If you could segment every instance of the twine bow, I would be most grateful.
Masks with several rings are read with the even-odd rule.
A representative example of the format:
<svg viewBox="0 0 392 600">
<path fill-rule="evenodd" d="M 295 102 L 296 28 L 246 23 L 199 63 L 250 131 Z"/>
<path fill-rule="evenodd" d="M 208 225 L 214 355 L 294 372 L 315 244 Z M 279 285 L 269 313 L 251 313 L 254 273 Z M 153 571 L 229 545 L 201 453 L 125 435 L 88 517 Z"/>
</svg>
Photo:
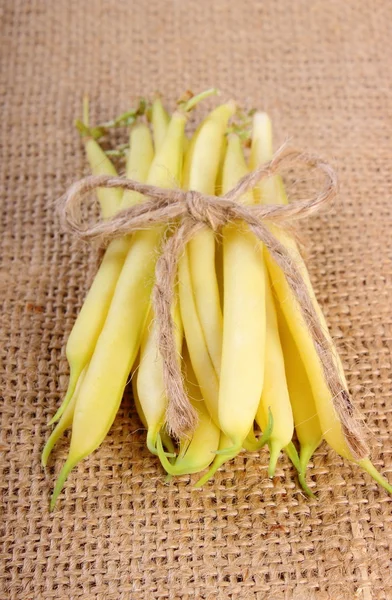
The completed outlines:
<svg viewBox="0 0 392 600">
<path fill-rule="evenodd" d="M 338 186 L 336 174 L 331 166 L 317 157 L 283 146 L 268 163 L 262 165 L 243 177 L 232 190 L 220 197 L 176 189 L 165 189 L 121 177 L 103 176 L 89 176 L 75 183 L 68 191 L 62 201 L 62 213 L 64 221 L 70 230 L 82 239 L 107 243 L 115 238 L 159 225 L 174 226 L 174 232 L 164 243 L 156 263 L 154 287 L 152 297 L 153 307 L 158 327 L 158 348 L 163 360 L 164 381 L 168 402 L 166 419 L 169 432 L 178 438 L 190 433 L 196 427 L 197 415 L 190 403 L 184 387 L 181 369 L 176 356 L 173 318 L 171 312 L 174 296 L 174 287 L 178 261 L 190 239 L 206 226 L 216 232 L 231 221 L 243 221 L 268 250 L 271 256 L 283 271 L 313 340 L 348 446 L 354 458 L 360 459 L 367 455 L 367 449 L 360 427 L 353 414 L 354 410 L 338 369 L 333 351 L 323 329 L 303 278 L 290 253 L 271 231 L 267 224 L 284 225 L 311 215 L 336 196 Z M 324 188 L 313 198 L 284 205 L 244 205 L 239 202 L 242 195 L 253 188 L 262 180 L 276 173 L 282 165 L 293 163 L 320 170 L 325 176 Z M 83 223 L 79 210 L 84 196 L 100 187 L 132 190 L 147 196 L 146 201 L 121 211 L 109 220 L 98 222 L 89 227 Z"/>
</svg>

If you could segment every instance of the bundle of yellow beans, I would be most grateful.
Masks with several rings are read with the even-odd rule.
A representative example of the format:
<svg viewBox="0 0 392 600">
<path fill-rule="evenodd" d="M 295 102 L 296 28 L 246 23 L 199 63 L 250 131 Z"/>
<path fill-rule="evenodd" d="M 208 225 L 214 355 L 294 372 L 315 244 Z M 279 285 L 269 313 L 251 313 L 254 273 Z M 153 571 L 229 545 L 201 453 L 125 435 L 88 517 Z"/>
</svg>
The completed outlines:
<svg viewBox="0 0 392 600">
<path fill-rule="evenodd" d="M 147 431 L 146 440 L 148 449 L 157 456 L 168 474 L 177 475 L 204 472 L 196 485 L 203 485 L 222 464 L 244 449 L 254 451 L 267 444 L 270 452 L 269 475 L 273 476 L 279 455 L 284 450 L 297 469 L 300 483 L 307 493 L 312 493 L 305 481 L 305 471 L 310 458 L 323 439 L 341 456 L 358 464 L 391 493 L 392 488 L 367 458 L 355 460 L 348 446 L 309 330 L 302 317 L 284 274 L 246 225 L 233 221 L 217 234 L 206 228 L 191 240 L 179 261 L 177 295 L 172 315 L 176 326 L 176 348 L 190 400 L 198 415 L 198 423 L 192 435 L 179 440 L 172 440 L 166 430 L 166 400 L 162 361 L 158 350 L 156 324 L 151 303 L 155 264 L 165 230 L 165 226 L 158 226 L 112 241 L 107 248 L 99 269 L 68 340 L 66 352 L 70 367 L 69 387 L 63 403 L 50 423 L 57 423 L 44 449 L 42 461 L 45 466 L 54 446 L 65 430 L 72 427 L 69 455 L 56 483 L 51 503 L 52 509 L 71 469 L 101 444 L 113 423 L 127 383 L 131 378 L 136 409 Z M 231 101 L 218 105 L 200 124 L 189 140 L 185 132 L 188 114 L 200 100 L 209 95 L 208 91 L 194 97 L 184 97 L 170 117 L 158 97 L 153 101 L 146 120 L 144 107 L 113 124 L 131 123 L 126 164 L 126 177 L 164 188 L 179 187 L 212 195 L 225 194 L 251 169 L 270 160 L 273 153 L 270 121 L 266 113 L 256 112 L 253 117 L 249 157 L 246 161 L 241 137 L 231 125 L 237 106 Z M 116 175 L 115 167 L 96 139 L 103 128 L 90 128 L 86 110 L 83 123 L 79 123 L 92 173 Z M 98 194 L 103 219 L 109 218 L 118 211 L 143 201 L 144 197 L 135 192 L 100 187 Z M 242 197 L 242 203 L 287 203 L 281 177 L 272 176 Z M 327 327 L 317 303 L 305 266 L 294 241 L 289 235 L 276 230 L 275 234 L 290 252 L 304 279 L 322 325 Z"/>
</svg>

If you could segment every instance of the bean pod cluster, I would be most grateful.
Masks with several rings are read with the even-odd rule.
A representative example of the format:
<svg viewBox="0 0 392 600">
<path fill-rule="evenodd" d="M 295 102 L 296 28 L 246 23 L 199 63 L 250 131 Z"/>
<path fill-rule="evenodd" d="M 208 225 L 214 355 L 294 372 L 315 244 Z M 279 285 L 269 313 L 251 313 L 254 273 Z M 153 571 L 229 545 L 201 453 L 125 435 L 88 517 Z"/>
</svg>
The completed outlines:
<svg viewBox="0 0 392 600">
<path fill-rule="evenodd" d="M 304 492 L 313 496 L 313 483 L 306 483 L 306 468 L 315 450 L 324 439 L 339 455 L 358 464 L 390 493 L 392 488 L 367 458 L 356 461 L 349 450 L 313 341 L 282 270 L 243 223 L 227 223 L 218 234 L 206 228 L 191 238 L 178 264 L 176 296 L 171 312 L 175 323 L 177 357 L 182 370 L 190 402 L 198 414 L 198 423 L 192 435 L 176 440 L 169 437 L 166 419 L 167 404 L 161 359 L 157 344 L 157 328 L 151 303 L 155 264 L 163 237 L 170 234 L 162 225 L 111 241 L 68 339 L 66 353 L 70 369 L 69 386 L 63 401 L 50 424 L 56 424 L 43 450 L 42 461 L 44 467 L 57 441 L 68 428 L 72 428 L 69 454 L 57 480 L 51 501 L 52 509 L 71 470 L 102 443 L 115 419 L 127 382 L 131 380 L 136 409 L 146 430 L 146 444 L 170 476 L 202 473 L 195 486 L 203 486 L 224 463 L 243 450 L 256 451 L 267 445 L 270 453 L 268 473 L 272 478 L 282 451 L 288 455 L 295 467 Z M 86 101 L 83 120 L 78 125 L 93 174 L 117 175 L 111 156 L 126 153 L 126 175 L 130 178 L 168 189 L 178 187 L 212 195 L 228 193 L 245 174 L 273 157 L 272 132 L 270 118 L 263 112 L 254 112 L 250 132 L 244 117 L 239 125 L 236 104 L 229 100 L 211 111 L 189 139 L 186 130 L 188 115 L 200 100 L 211 94 L 209 90 L 197 96 L 185 95 L 170 116 L 159 98 L 99 127 L 90 127 Z M 145 200 L 138 192 L 101 187 L 97 193 L 103 219 L 123 209 Z M 240 198 L 244 204 L 288 202 L 281 176 L 273 175 Z M 284 245 L 301 273 L 323 326 L 328 330 L 296 242 L 290 235 L 274 227 L 274 234 Z M 129 145 L 104 152 L 98 140 L 111 126 L 130 126 Z M 331 337 L 327 336 L 344 381 L 344 373 Z"/>
</svg>

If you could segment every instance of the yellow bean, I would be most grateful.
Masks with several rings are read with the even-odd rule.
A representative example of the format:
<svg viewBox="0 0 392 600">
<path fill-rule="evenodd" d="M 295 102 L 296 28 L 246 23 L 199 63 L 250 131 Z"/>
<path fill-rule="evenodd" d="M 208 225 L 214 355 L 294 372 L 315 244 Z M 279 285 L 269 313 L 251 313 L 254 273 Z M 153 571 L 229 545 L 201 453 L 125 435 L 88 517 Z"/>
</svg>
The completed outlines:
<svg viewBox="0 0 392 600">
<path fill-rule="evenodd" d="M 277 460 L 282 449 L 290 443 L 294 429 L 293 417 L 286 377 L 283 353 L 279 335 L 277 317 L 270 282 L 267 275 L 266 280 L 266 324 L 267 322 L 264 364 L 264 383 L 260 402 L 256 416 L 256 421 L 263 431 L 267 428 L 271 413 L 273 421 L 272 431 L 268 441 L 270 452 L 269 476 L 274 476 Z"/>
<path fill-rule="evenodd" d="M 162 144 L 165 138 L 169 124 L 170 120 L 170 116 L 165 109 L 159 96 L 154 99 L 152 106 L 151 113 L 151 121 L 153 133 L 154 144 L 155 152 L 157 152 Z"/>
<path fill-rule="evenodd" d="M 182 440 L 180 453 L 174 464 L 170 463 L 163 452 L 161 440 L 159 435 L 157 441 L 158 454 L 162 464 L 166 471 L 171 475 L 179 475 L 197 473 L 207 468 L 214 458 L 216 450 L 218 449 L 220 434 L 219 428 L 214 424 L 203 400 L 202 394 L 191 365 L 188 353 L 184 347 L 185 378 L 189 397 L 192 404 L 198 413 L 198 424 L 190 440 Z"/>
<path fill-rule="evenodd" d="M 258 112 L 254 114 L 253 122 L 252 143 L 250 159 L 250 169 L 252 170 L 260 165 L 270 161 L 273 155 L 272 138 L 272 124 L 267 114 L 263 112 Z M 265 204 L 286 204 L 288 201 L 282 179 L 280 175 L 275 175 L 263 180 L 254 188 L 254 194 L 256 201 Z"/>
<path fill-rule="evenodd" d="M 265 271 L 262 256 L 262 247 L 245 226 L 234 224 L 225 227 L 223 231 L 223 242 L 224 282 L 222 362 L 219 395 L 219 421 L 222 431 L 231 440 L 233 448 L 227 450 L 232 454 L 239 451 L 252 426 L 260 400 L 263 387 L 266 327 L 265 304 Z M 230 136 L 222 176 L 222 190 L 224 194 L 234 186 L 247 171 L 238 136 Z M 246 203 L 253 203 L 253 198 L 251 193 L 240 199 Z"/>
<path fill-rule="evenodd" d="M 136 410 L 139 417 L 143 425 L 147 431 L 148 427 L 147 420 L 144 414 L 140 401 L 138 394 L 137 386 L 138 372 L 138 361 L 136 361 L 134 367 L 132 375 L 132 386 L 133 398 L 135 405 Z M 176 457 L 175 446 L 172 440 L 163 427 L 160 432 L 160 433 L 164 447 L 169 451 L 166 454 L 167 456 Z M 156 451 L 153 453 L 156 454 Z"/>
<path fill-rule="evenodd" d="M 149 307 L 156 257 L 156 249 L 163 231 L 163 227 L 156 227 L 149 230 L 137 232 L 132 238 L 131 244 L 115 290 L 105 324 L 99 337 L 76 404 L 69 455 L 56 483 L 51 502 L 52 508 L 67 476 L 72 468 L 101 444 L 112 424 L 118 409 L 128 377 L 138 352 Z M 150 169 L 147 181 L 151 184 L 163 187 L 173 187 L 181 178 L 185 115 L 181 113 L 175 113 L 171 120 L 166 137 L 159 152 L 155 156 Z"/>
<path fill-rule="evenodd" d="M 117 172 L 111 161 L 102 149 L 97 141 L 92 138 L 85 138 L 85 149 L 88 161 L 93 175 L 108 175 L 117 176 Z M 109 218 L 115 214 L 119 209 L 123 193 L 121 189 L 115 188 L 98 188 L 97 192 L 97 196 L 100 204 L 102 216 L 105 219 Z"/>
<path fill-rule="evenodd" d="M 157 340 L 158 333 L 156 321 L 153 316 L 153 312 L 151 308 L 146 325 L 141 345 L 139 365 L 137 373 L 137 389 L 139 401 L 145 417 L 147 425 L 147 447 L 153 454 L 157 454 L 156 445 L 157 436 L 164 425 L 167 406 L 167 401 L 163 376 L 163 364 L 161 356 L 158 349 Z M 178 355 L 178 359 L 181 360 L 181 354 L 183 338 L 183 330 L 179 307 L 179 303 L 177 301 L 173 308 L 173 316 L 175 327 L 176 348 Z"/>
<path fill-rule="evenodd" d="M 316 449 L 320 444 L 322 440 L 322 432 L 312 391 L 304 365 L 284 317 L 279 306 L 277 310 L 280 336 L 285 359 L 285 370 L 297 437 L 300 444 L 299 471 L 299 478 L 302 485 L 305 480 L 305 474 L 307 465 L 311 457 Z"/>
<path fill-rule="evenodd" d="M 265 250 L 265 256 L 267 267 L 285 319 L 304 366 L 311 388 L 323 437 L 332 448 L 343 457 L 353 461 L 366 471 L 383 487 L 392 494 L 392 487 L 382 475 L 377 471 L 368 458 L 360 460 L 354 460 L 343 434 L 342 425 L 335 408 L 329 387 L 326 382 L 324 372 L 309 330 L 303 318 L 296 300 L 281 269 Z M 325 318 L 317 301 L 306 266 L 300 254 L 296 243 L 288 234 L 275 227 L 271 227 L 275 235 L 289 252 L 299 271 L 306 285 L 307 290 L 324 331 L 328 346 L 332 353 L 343 384 L 347 390 L 347 385 L 341 361 L 329 332 Z M 260 115 L 256 114 L 254 120 L 254 150 L 252 147 L 252 166 L 256 166 L 258 162 L 269 160 L 272 156 L 272 141 L 271 124 L 266 114 Z M 270 203 L 286 203 L 287 199 L 281 178 L 276 177 L 272 179 L 276 182 L 274 191 L 271 186 L 266 188 L 261 184 L 262 201 Z"/>
<path fill-rule="evenodd" d="M 266 263 L 271 276 L 271 280 L 281 306 L 282 310 L 303 362 L 311 385 L 324 438 L 338 453 L 347 458 L 352 458 L 344 437 L 340 420 L 334 407 L 330 390 L 327 384 L 321 362 L 314 346 L 313 339 L 300 311 L 297 301 L 292 292 L 282 271 L 268 253 L 265 253 Z M 343 382 L 345 382 L 344 374 L 325 321 L 318 304 L 304 263 L 293 240 L 288 235 L 278 231 L 274 227 L 274 233 L 290 252 L 292 258 L 300 272 L 305 282 L 313 303 L 324 329 L 324 333 L 333 352 Z"/>
<path fill-rule="evenodd" d="M 203 397 L 214 422 L 219 426 L 218 413 L 218 367 L 220 362 L 222 331 L 222 319 L 218 289 L 215 272 L 214 237 L 211 232 L 205 231 L 206 235 L 202 239 L 207 240 L 207 244 L 202 255 L 197 258 L 194 252 L 194 266 L 199 274 L 203 264 L 209 264 L 208 270 L 210 297 L 214 301 L 206 308 L 211 310 L 210 321 L 215 323 L 209 333 L 211 344 L 215 350 L 215 365 L 207 344 L 206 333 L 198 311 L 198 303 L 208 302 L 208 298 L 203 291 L 203 287 L 199 281 L 197 299 L 190 263 L 190 253 L 188 248 L 180 259 L 178 272 L 180 307 L 185 335 L 192 365 L 201 389 Z M 191 140 L 185 159 L 183 177 L 183 187 L 187 189 L 191 188 L 213 193 L 220 160 L 220 152 L 224 143 L 224 125 L 234 110 L 234 106 L 231 102 L 214 109 L 197 129 Z M 202 171 L 197 172 L 196 167 Z"/>
<path fill-rule="evenodd" d="M 199 232 L 189 243 L 187 250 L 192 284 L 197 312 L 204 335 L 208 351 L 217 374 L 219 374 L 222 348 L 222 317 L 217 279 L 215 268 L 215 233 L 208 229 Z M 186 167 L 186 177 L 184 181 L 184 188 L 214 195 L 217 175 L 228 121 L 235 111 L 235 106 L 231 101 L 218 108 L 206 118 L 196 135 L 195 140 L 192 144 L 190 167 Z M 194 356 L 190 348 L 192 362 Z"/>
<path fill-rule="evenodd" d="M 200 386 L 203 397 L 213 420 L 219 426 L 218 409 L 219 381 L 207 349 L 203 332 L 200 323 L 196 308 L 190 276 L 190 272 L 187 251 L 183 255 L 180 259 L 178 267 L 180 310 L 189 352 L 191 359 L 193 368 Z"/>
<path fill-rule="evenodd" d="M 129 249 L 131 237 L 127 236 L 111 242 L 106 251 L 100 266 L 76 320 L 67 342 L 66 349 L 66 354 L 70 367 L 70 378 L 67 392 L 62 404 L 50 422 L 50 425 L 60 418 L 72 396 L 81 372 L 92 356 L 97 340 L 105 321 L 119 276 Z M 130 150 L 127 162 L 127 176 L 145 182 L 153 157 L 153 152 L 151 135 L 147 126 L 143 124 L 135 124 L 130 133 Z M 136 192 L 126 191 L 122 198 L 119 209 L 126 208 L 142 200 L 142 196 Z"/>
<path fill-rule="evenodd" d="M 85 366 L 78 380 L 75 390 L 62 415 L 47 441 L 43 450 L 41 460 L 42 466 L 46 466 L 50 455 L 54 447 L 64 432 L 73 425 L 72 424 L 77 397 L 87 369 L 88 365 Z"/>
</svg>

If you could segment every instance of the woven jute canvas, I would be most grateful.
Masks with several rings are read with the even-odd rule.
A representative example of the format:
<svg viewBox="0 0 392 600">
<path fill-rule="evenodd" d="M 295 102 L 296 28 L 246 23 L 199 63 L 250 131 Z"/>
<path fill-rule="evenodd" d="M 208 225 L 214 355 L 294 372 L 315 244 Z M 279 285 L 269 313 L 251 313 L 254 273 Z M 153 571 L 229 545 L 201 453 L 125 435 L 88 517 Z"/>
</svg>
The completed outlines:
<svg viewBox="0 0 392 600">
<path fill-rule="evenodd" d="M 321 445 L 311 463 L 309 475 L 318 488 L 318 500 L 307 499 L 298 488 L 293 467 L 282 457 L 274 480 L 267 478 L 268 452 L 242 454 L 219 471 L 212 482 L 199 491 L 192 488 L 193 477 L 184 476 L 165 485 L 162 468 L 145 447 L 145 437 L 128 393 L 105 444 L 73 471 L 53 514 L 48 513 L 48 498 L 67 449 L 66 442 L 60 444 L 46 473 L 40 466 L 40 454 L 49 430 L 47 424 L 66 390 L 68 374 L 64 346 L 98 263 L 98 252 L 61 231 L 55 202 L 72 182 L 88 172 L 82 146 L 73 125 L 84 91 L 90 93 L 93 120 L 102 120 L 127 110 L 141 96 L 160 90 L 171 103 L 186 88 L 198 91 L 216 84 L 224 98 L 234 97 L 247 108 L 256 107 L 269 111 L 275 126 L 277 145 L 288 137 L 299 147 L 319 152 L 337 167 L 342 188 L 334 206 L 302 225 L 312 280 L 343 359 L 354 401 L 365 417 L 375 465 L 392 481 L 391 429 L 392 275 L 392 150 L 392 46 L 391 41 L 392 3 L 385 1 L 207 1 L 42 1 L 3 0 L 0 6 L 1 48 L 0 88 L 1 284 L 0 340 L 1 372 L 0 488 L 2 492 L 0 598 L 10 600 L 126 600 L 255 599 L 292 600 L 386 600 L 392 597 L 391 499 L 368 476 Z"/>
</svg>

